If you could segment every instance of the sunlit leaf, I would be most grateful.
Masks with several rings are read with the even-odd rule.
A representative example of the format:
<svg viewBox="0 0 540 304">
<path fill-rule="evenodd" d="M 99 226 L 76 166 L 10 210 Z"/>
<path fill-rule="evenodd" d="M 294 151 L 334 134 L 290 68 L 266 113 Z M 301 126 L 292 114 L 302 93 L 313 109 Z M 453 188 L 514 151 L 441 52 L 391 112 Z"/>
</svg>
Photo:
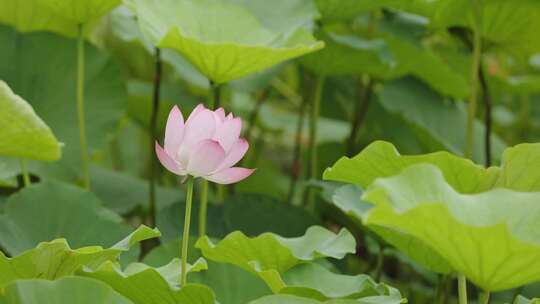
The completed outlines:
<svg viewBox="0 0 540 304">
<path fill-rule="evenodd" d="M 284 294 L 289 294 L 323 301 L 333 299 L 360 299 L 374 297 L 386 297 L 389 299 L 400 299 L 401 296 L 398 290 L 383 284 L 377 284 L 368 275 L 363 275 L 351 276 L 333 273 L 319 264 L 313 263 L 309 263 L 296 266 L 288 271 L 282 276 L 286 286 L 278 292 Z"/>
<path fill-rule="evenodd" d="M 0 140 L 0 156 L 6 156 L 26 158 L 40 160 L 53 161 L 59 159 L 61 155 L 60 145 L 48 126 L 38 117 L 30 105 L 19 96 L 12 92 L 6 83 L 0 80 L 0 107 L 2 110 L 0 113 L 0 130 L 2 130 L 2 136 Z"/>
<path fill-rule="evenodd" d="M 121 4 L 121 0 L 64 0 L 60 1 L 56 0 L 32 0 L 48 8 L 60 16 L 69 20 L 76 24 L 84 24 L 104 15 L 117 6 Z"/>
<path fill-rule="evenodd" d="M 78 34 L 77 24 L 68 19 L 57 14 L 51 9 L 41 4 L 36 0 L 13 1 L 9 0 L 0 0 L 0 23 L 12 26 L 20 32 L 45 31 L 50 31 L 64 35 L 73 37 Z"/>
<path fill-rule="evenodd" d="M 454 187 L 457 191 L 465 193 L 475 193 L 484 191 L 492 187 L 496 182 L 498 175 L 498 168 L 485 169 L 469 160 L 464 159 L 447 152 L 439 152 L 428 154 L 412 156 L 401 156 L 393 145 L 386 142 L 379 141 L 373 143 L 366 148 L 359 154 L 352 158 L 343 157 L 335 163 L 333 167 L 327 169 L 324 174 L 324 179 L 339 181 L 356 184 L 364 188 L 368 187 L 375 179 L 382 177 L 389 177 L 398 174 L 405 168 L 413 164 L 422 163 L 429 163 L 439 167 L 445 176 L 448 183 Z"/>
<path fill-rule="evenodd" d="M 130 265 L 123 271 L 115 264 L 111 262 L 104 263 L 95 270 L 88 269 L 84 269 L 78 274 L 102 281 L 110 286 L 119 293 L 128 298 L 136 304 L 159 304 L 163 303 L 180 304 L 215 304 L 214 295 L 211 289 L 203 285 L 193 284 L 189 284 L 180 288 L 181 262 L 179 259 L 174 259 L 168 264 L 158 268 L 154 268 L 142 263 L 135 263 Z M 207 269 L 206 261 L 199 259 L 194 265 L 188 265 L 187 273 L 196 272 Z"/>
<path fill-rule="evenodd" d="M 290 10 L 291 4 L 300 2 L 278 1 L 271 6 L 259 5 L 247 1 L 217 0 L 196 1 L 190 0 L 175 1 L 171 0 L 162 1 L 150 0 L 130 0 L 130 7 L 135 9 L 143 34 L 156 46 L 175 49 L 181 53 L 206 76 L 218 84 L 243 77 L 282 62 L 322 48 L 323 44 L 315 40 L 300 24 L 290 23 L 292 27 L 283 28 L 282 22 L 277 22 L 268 16 L 278 16 L 278 20 L 293 20 L 298 17 L 297 10 Z M 316 8 L 307 6 L 309 15 L 315 16 Z M 296 5 L 297 9 L 305 9 L 306 6 Z"/>
<path fill-rule="evenodd" d="M 392 298 L 384 297 L 371 297 L 363 299 L 347 299 L 331 300 L 322 302 L 317 300 L 306 298 L 289 295 L 274 295 L 270 296 L 267 296 L 257 300 L 251 302 L 248 304 L 399 304 L 403 300 L 399 297 Z"/>
<path fill-rule="evenodd" d="M 222 304 L 230 304 L 245 303 L 271 293 L 267 286 L 253 274 L 233 265 L 208 261 L 208 270 L 189 274 L 189 282 L 203 284 L 211 288 L 216 295 L 216 300 Z M 179 249 L 181 245 L 181 240 L 175 240 L 161 245 L 153 250 L 145 257 L 144 262 L 153 266 L 159 266 L 167 264 L 171 259 L 178 258 L 180 254 Z M 190 243 L 189 252 L 189 261 L 194 261 L 202 255 L 199 250 L 192 248 Z"/>
<path fill-rule="evenodd" d="M 31 279 L 36 278 L 52 280 L 71 275 L 84 266 L 92 269 L 97 267 L 107 261 L 117 261 L 120 254 L 127 251 L 131 247 L 141 241 L 160 236 L 159 231 L 151 229 L 145 226 L 141 226 L 127 237 L 109 248 L 104 249 L 100 246 L 94 246 L 84 247 L 72 250 L 65 239 L 59 239 L 48 242 L 40 243 L 37 247 L 22 253 L 12 258 L 8 258 L 0 252 L 0 286 L 4 286 L 13 281 L 21 279 Z"/>
<path fill-rule="evenodd" d="M 348 253 L 355 253 L 355 240 L 347 230 L 341 230 L 339 234 L 335 234 L 321 227 L 315 226 L 307 230 L 304 236 L 296 238 L 284 238 L 271 233 L 266 233 L 254 238 L 249 238 L 240 232 L 233 232 L 215 245 L 208 237 L 203 237 L 197 242 L 196 247 L 201 249 L 204 257 L 217 262 L 233 264 L 257 275 L 266 282 L 269 287 L 276 293 L 286 286 L 281 276 L 286 271 L 303 262 L 325 257 L 342 258 Z"/>
<path fill-rule="evenodd" d="M 440 169 L 432 165 L 418 164 L 407 168 L 397 176 L 377 179 L 363 196 L 365 200 L 374 204 L 373 208 L 364 215 L 364 224 L 375 229 L 379 227 L 404 233 L 420 241 L 444 258 L 454 271 L 461 273 L 484 290 L 495 291 L 509 289 L 540 280 L 540 236 L 537 232 L 537 224 L 540 220 L 539 193 L 516 192 L 508 189 L 496 189 L 477 194 L 462 194 L 453 189 L 446 181 Z"/>
<path fill-rule="evenodd" d="M 375 179 L 382 177 L 388 177 L 398 174 L 405 168 L 413 164 L 426 163 L 432 164 L 440 169 L 446 181 L 457 191 L 461 193 L 480 193 L 495 188 L 505 188 L 522 192 L 535 192 L 540 191 L 540 173 L 530 169 L 540 165 L 540 144 L 520 144 L 505 150 L 502 157 L 502 166 L 485 168 L 467 159 L 459 157 L 447 152 L 439 152 L 427 154 L 410 156 L 401 156 L 393 145 L 386 142 L 379 141 L 373 143 L 353 158 L 344 157 L 337 161 L 333 167 L 327 169 L 324 174 L 325 179 L 345 182 L 359 185 L 364 188 L 368 187 Z"/>
<path fill-rule="evenodd" d="M 3 292 L 0 292 L 0 304 L 40 304 L 45 301 L 50 304 L 70 304 L 74 303 L 81 304 L 131 304 L 132 302 L 117 293 L 107 285 L 95 280 L 77 277 L 68 277 L 57 281 L 37 280 L 20 280 L 8 285 Z"/>
<path fill-rule="evenodd" d="M 518 296 L 513 303 L 514 304 L 536 304 L 540 303 L 540 299 L 537 298 L 533 299 L 530 300 L 522 296 Z"/>
</svg>

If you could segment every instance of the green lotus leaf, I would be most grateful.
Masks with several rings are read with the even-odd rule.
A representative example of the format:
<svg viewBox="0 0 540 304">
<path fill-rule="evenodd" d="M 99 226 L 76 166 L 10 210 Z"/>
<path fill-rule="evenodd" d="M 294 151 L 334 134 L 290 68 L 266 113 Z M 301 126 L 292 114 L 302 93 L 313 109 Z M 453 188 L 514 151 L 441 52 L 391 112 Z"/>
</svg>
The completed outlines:
<svg viewBox="0 0 540 304">
<path fill-rule="evenodd" d="M 43 178 L 53 178 L 73 182 L 78 180 L 81 174 L 80 169 L 79 132 L 77 118 L 75 81 L 76 77 L 76 43 L 72 40 L 50 33 L 43 32 L 26 34 L 17 33 L 13 28 L 0 25 L 0 45 L 5 46 L 0 49 L 0 56 L 7 59 L 0 62 L 0 77 L 19 95 L 31 104 L 35 111 L 52 130 L 60 142 L 64 143 L 62 160 L 52 163 L 30 162 L 29 167 L 32 172 Z M 116 130 L 120 118 L 124 116 L 127 102 L 127 96 L 121 68 L 107 55 L 102 53 L 95 48 L 87 44 L 85 52 L 86 63 L 85 90 L 87 133 L 89 151 L 93 157 L 95 152 L 106 147 L 112 135 Z"/>
<path fill-rule="evenodd" d="M 467 79 L 446 62 L 441 56 L 414 38 L 408 39 L 402 32 L 397 32 L 396 28 L 411 27 L 415 25 L 425 30 L 425 26 L 420 25 L 386 21 L 384 25 L 387 29 L 376 35 L 371 39 L 365 39 L 353 32 L 345 31 L 338 27 L 325 27 L 316 33 L 317 38 L 325 42 L 325 48 L 318 52 L 301 57 L 300 62 L 315 73 L 323 75 L 358 75 L 367 74 L 379 79 L 393 79 L 407 75 L 413 75 L 422 80 L 435 90 L 446 96 L 460 98 L 467 97 L 469 89 Z"/>
<path fill-rule="evenodd" d="M 374 1 L 350 0 L 316 0 L 317 7 L 321 13 L 323 22 L 331 22 L 348 21 L 353 19 L 359 15 L 381 7 L 385 1 L 384 0 Z"/>
<path fill-rule="evenodd" d="M 393 298 L 385 297 L 378 297 L 378 296 L 361 299 L 341 299 L 325 301 L 322 302 L 317 300 L 295 296 L 289 295 L 270 295 L 251 302 L 248 304 L 396 304 L 403 303 L 401 297 L 397 296 Z"/>
<path fill-rule="evenodd" d="M 515 1 L 495 0 L 481 2 L 481 10 L 482 20 L 480 29 L 485 49 L 504 51 L 522 58 L 526 58 L 530 55 L 538 52 L 540 45 L 540 38 L 529 29 L 540 27 L 540 4 L 534 0 Z M 432 27 L 441 28 L 456 27 L 460 26 L 472 28 L 473 22 L 473 11 L 472 2 L 464 0 L 420 1 L 404 1 L 398 0 L 392 6 L 423 15 L 429 18 Z"/>
<path fill-rule="evenodd" d="M 214 291 L 217 301 L 222 304 L 230 304 L 245 303 L 271 293 L 271 292 L 263 281 L 258 279 L 252 274 L 240 268 L 233 265 L 208 261 L 208 270 L 189 274 L 189 282 L 202 284 L 208 286 Z M 143 261 L 149 265 L 154 266 L 159 266 L 167 264 L 171 259 L 178 258 L 180 253 L 181 240 L 176 240 L 165 243 L 156 248 L 146 255 Z M 193 239 L 191 237 L 188 251 L 189 261 L 195 261 L 199 258 L 201 254 L 200 250 L 193 248 L 191 242 Z"/>
<path fill-rule="evenodd" d="M 47 304 L 70 304 L 74 303 L 81 304 L 132 304 L 132 302 L 117 293 L 110 287 L 98 281 L 77 277 L 67 277 L 57 281 L 37 280 L 26 280 L 16 281 L 8 285 L 3 292 L 0 292 L 0 304 L 39 304 L 44 303 L 45 299 Z"/>
<path fill-rule="evenodd" d="M 206 236 L 198 240 L 196 245 L 207 259 L 219 262 L 232 264 L 240 267 L 258 276 L 265 281 L 272 291 L 277 292 L 286 286 L 281 275 L 293 267 L 304 262 L 326 257 L 343 258 L 346 254 L 355 252 L 355 241 L 353 237 L 347 230 L 342 229 L 337 235 L 321 227 L 314 226 L 309 228 L 304 236 L 296 238 L 284 238 L 271 233 L 266 233 L 254 238 L 250 238 L 238 231 L 230 234 L 216 245 Z"/>
<path fill-rule="evenodd" d="M 396 73 L 397 64 L 395 60 L 395 56 L 392 50 L 385 40 L 381 39 L 366 39 L 350 34 L 334 33 L 326 29 L 322 29 L 316 33 L 318 38 L 325 42 L 325 48 L 320 51 L 301 58 L 300 62 L 311 70 L 319 74 L 326 75 L 337 75 L 360 74 L 366 73 L 380 77 L 386 77 L 392 73 Z"/>
<path fill-rule="evenodd" d="M 464 193 L 475 193 L 485 191 L 493 187 L 497 180 L 499 168 L 492 167 L 486 170 L 483 166 L 474 164 L 472 161 L 459 157 L 447 152 L 438 152 L 429 154 L 410 156 L 400 156 L 396 148 L 390 143 L 381 141 L 377 141 L 371 144 L 360 153 L 352 158 L 344 157 L 337 161 L 332 167 L 325 170 L 323 177 L 328 180 L 332 180 L 350 183 L 366 188 L 376 179 L 382 177 L 387 177 L 395 175 L 405 168 L 413 164 L 422 163 L 427 163 L 432 164 L 440 168 L 444 175 L 448 183 L 458 191 Z"/>
<path fill-rule="evenodd" d="M 2 110 L 0 113 L 0 130 L 2 130 L 2 137 L 0 141 L 0 156 L 7 156 L 33 159 L 38 160 L 53 161 L 61 158 L 61 149 L 59 143 L 50 129 L 37 115 L 29 104 L 19 96 L 13 93 L 7 84 L 0 80 L 0 107 Z"/>
<path fill-rule="evenodd" d="M 182 54 L 207 77 L 216 83 L 222 83 L 237 79 L 262 70 L 276 64 L 322 48 L 324 43 L 318 41 L 302 27 L 283 28 L 282 22 L 272 21 L 273 16 L 279 16 L 280 20 L 293 20 L 299 16 L 294 10 L 282 9 L 291 6 L 290 1 L 276 1 L 270 5 L 237 0 L 206 0 L 202 1 L 186 0 L 129 0 L 129 6 L 135 10 L 142 33 L 156 46 L 174 49 Z M 313 6 L 312 16 L 317 13 Z M 291 21 L 284 24 L 297 25 Z M 306 6 L 297 5 L 300 9 Z"/>
<path fill-rule="evenodd" d="M 400 174 L 393 177 L 377 179 L 364 194 L 363 199 L 375 205 L 364 217 L 363 222 L 369 227 L 379 227 L 404 233 L 420 241 L 446 260 L 453 270 L 463 274 L 478 286 L 489 291 L 500 291 L 520 286 L 540 280 L 540 236 L 537 232 L 537 225 L 540 220 L 540 193 L 517 192 L 509 189 L 495 189 L 476 194 L 464 194 L 457 192 L 447 181 L 439 168 L 430 164 L 417 164 L 404 169 Z"/>
<path fill-rule="evenodd" d="M 154 268 L 142 263 L 135 263 L 131 264 L 123 271 L 114 262 L 106 262 L 96 269 L 82 269 L 77 273 L 80 275 L 102 281 L 110 286 L 119 293 L 127 297 L 135 304 L 147 304 L 158 303 L 163 304 L 167 303 L 176 304 L 215 304 L 214 294 L 211 289 L 203 285 L 195 284 L 189 284 L 184 287 L 180 288 L 181 263 L 181 259 L 174 259 L 165 266 Z M 187 273 L 196 272 L 207 269 L 207 265 L 205 259 L 199 259 L 192 265 L 188 265 Z"/>
<path fill-rule="evenodd" d="M 377 141 L 370 145 L 353 158 L 344 157 L 337 161 L 334 166 L 325 170 L 324 179 L 332 180 L 350 183 L 366 188 L 376 179 L 382 177 L 389 177 L 395 175 L 408 166 L 420 163 L 428 163 L 438 167 L 444 175 L 446 181 L 457 191 L 461 193 L 480 193 L 495 188 L 506 188 L 522 192 L 535 192 L 540 191 L 540 172 L 530 169 L 540 165 L 540 144 L 521 144 L 506 149 L 503 153 L 501 167 L 491 167 L 486 169 L 482 166 L 478 165 L 467 159 L 459 157 L 447 152 L 439 152 L 421 155 L 407 156 L 401 156 L 393 145 L 387 142 Z"/>
<path fill-rule="evenodd" d="M 50 31 L 74 38 L 78 33 L 78 29 L 77 24 L 65 17 L 58 15 L 51 9 L 37 2 L 41 0 L 24 0 L 20 1 L 0 0 L 0 23 L 12 26 L 20 32 L 47 31 Z"/>
<path fill-rule="evenodd" d="M 538 304 L 540 303 L 540 299 L 536 298 L 534 299 L 530 299 L 530 300 L 522 296 L 518 296 L 513 303 L 514 304 Z"/>
<path fill-rule="evenodd" d="M 121 253 L 125 252 L 134 245 L 144 240 L 157 237 L 160 235 L 159 231 L 151 229 L 145 226 L 141 226 L 127 237 L 114 245 L 106 249 L 100 246 L 90 246 L 72 250 L 65 239 L 58 239 L 48 242 L 41 243 L 36 247 L 12 258 L 7 258 L 4 254 L 0 252 L 0 288 L 15 280 L 36 278 L 52 280 L 71 275 L 83 266 L 93 269 L 101 265 L 107 261 L 116 261 Z"/>
<path fill-rule="evenodd" d="M 5 206 L 5 213 L 0 215 L 0 243 L 11 255 L 16 255 L 35 246 L 41 242 L 59 238 L 66 238 L 72 246 L 77 247 L 94 245 L 107 246 L 114 244 L 117 240 L 131 231 L 131 227 L 123 223 L 123 218 L 103 207 L 98 198 L 92 193 L 71 185 L 58 182 L 44 182 L 27 187 L 14 195 L 10 196 Z"/>
<path fill-rule="evenodd" d="M 121 0 L 32 0 L 50 9 L 58 15 L 71 21 L 76 24 L 85 24 L 98 18 L 101 17 L 117 6 L 121 4 Z"/>
<path fill-rule="evenodd" d="M 324 301 L 332 299 L 359 299 L 376 296 L 381 297 L 385 296 L 393 299 L 401 297 L 399 291 L 382 283 L 380 284 L 375 283 L 369 276 L 365 275 L 352 276 L 339 274 L 334 273 L 322 266 L 316 263 L 308 263 L 298 265 L 286 272 L 283 277 L 286 286 L 279 291 L 280 294 L 289 294 Z"/>
</svg>

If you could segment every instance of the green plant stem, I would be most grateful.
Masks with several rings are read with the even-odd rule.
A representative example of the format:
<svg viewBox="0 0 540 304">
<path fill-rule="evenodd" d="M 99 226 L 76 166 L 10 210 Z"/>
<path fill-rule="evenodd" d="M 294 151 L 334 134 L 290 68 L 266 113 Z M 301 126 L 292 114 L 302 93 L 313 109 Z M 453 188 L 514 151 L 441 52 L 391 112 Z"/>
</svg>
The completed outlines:
<svg viewBox="0 0 540 304">
<path fill-rule="evenodd" d="M 325 82 L 325 76 L 319 75 L 316 80 L 314 94 L 311 106 L 310 121 L 310 136 L 309 140 L 310 162 L 310 170 L 309 179 L 316 179 L 318 172 L 318 158 L 317 147 L 318 121 L 320 113 L 320 105 L 324 86 Z M 313 206 L 315 199 L 315 190 L 311 186 L 308 191 L 308 200 L 307 202 L 308 206 Z"/>
<path fill-rule="evenodd" d="M 199 236 L 202 237 L 206 235 L 206 226 L 207 216 L 208 188 L 209 184 L 207 180 L 203 179 L 201 181 L 200 187 L 201 185 L 200 192 L 201 190 L 200 198 L 201 202 L 199 216 Z M 203 204 L 202 203 L 203 201 L 207 203 Z"/>
<path fill-rule="evenodd" d="M 358 133 L 365 119 L 372 97 L 374 82 L 371 78 L 366 86 L 363 91 L 359 89 L 358 99 L 356 103 L 355 102 L 354 116 L 351 122 L 351 131 L 349 136 L 347 145 L 348 155 L 351 156 L 356 152 L 355 150 L 356 140 L 358 136 Z M 361 87 L 360 83 L 358 86 Z"/>
<path fill-rule="evenodd" d="M 465 157 L 471 158 L 474 144 L 474 123 L 476 115 L 478 88 L 478 72 L 480 67 L 481 55 L 481 34 L 480 30 L 481 18 L 481 9 L 479 0 L 471 0 L 473 8 L 474 21 L 473 32 L 474 37 L 473 44 L 473 57 L 471 69 L 471 86 L 470 99 L 468 109 L 467 127 L 466 140 L 464 152 Z"/>
<path fill-rule="evenodd" d="M 212 98 L 212 108 L 213 110 L 217 110 L 221 105 L 221 85 L 217 84 L 212 81 L 210 81 L 210 86 Z"/>
<path fill-rule="evenodd" d="M 265 101 L 266 101 L 269 94 L 269 90 L 265 88 L 256 98 L 256 103 L 249 116 L 248 123 L 248 129 L 247 129 L 245 138 L 249 142 L 251 141 L 254 129 L 259 116 L 259 113 Z"/>
<path fill-rule="evenodd" d="M 490 293 L 488 292 L 482 292 L 479 294 L 479 298 L 478 303 L 481 304 L 489 304 L 490 297 Z"/>
<path fill-rule="evenodd" d="M 77 98 L 77 107 L 79 131 L 80 149 L 81 165 L 81 169 L 83 180 L 83 187 L 88 190 L 90 190 L 89 161 L 86 133 L 85 115 L 84 96 L 84 91 L 85 59 L 85 44 L 83 30 L 83 24 L 78 24 L 77 55 L 77 80 L 76 84 Z"/>
<path fill-rule="evenodd" d="M 201 182 L 200 204 L 199 213 L 199 235 L 204 236 L 206 233 L 207 212 L 208 208 L 208 196 L 209 182 L 204 179 Z M 221 99 L 221 86 L 214 83 L 215 82 L 210 81 L 210 92 L 208 100 L 208 106 L 215 110 L 220 107 Z M 219 185 L 218 184 L 218 188 L 223 186 Z"/>
<path fill-rule="evenodd" d="M 375 281 L 379 282 L 381 278 L 384 265 L 384 246 L 381 244 L 378 251 L 376 269 L 375 267 L 374 277 Z"/>
<path fill-rule="evenodd" d="M 484 140 L 485 148 L 485 166 L 487 167 L 491 166 L 491 148 L 492 118 L 492 102 L 486 77 L 483 69 L 480 62 L 478 74 L 480 83 L 482 90 L 482 97 L 485 109 L 484 113 L 485 119 L 484 118 L 485 128 Z"/>
<path fill-rule="evenodd" d="M 161 52 L 159 48 L 155 48 L 155 64 L 154 79 L 153 98 L 151 115 L 150 120 L 150 134 L 149 149 L 151 157 L 149 180 L 149 200 L 150 204 L 149 215 L 149 221 L 150 227 L 154 227 L 156 222 L 156 181 L 158 168 L 154 150 L 154 143 L 157 137 L 157 124 L 160 101 L 160 92 L 162 73 L 162 69 Z"/>
<path fill-rule="evenodd" d="M 305 115 L 305 111 L 308 104 L 308 100 L 304 99 L 301 104 L 298 111 L 298 119 L 296 129 L 295 141 L 293 153 L 293 158 L 291 168 L 291 172 L 289 188 L 287 199 L 288 204 L 292 204 L 294 197 L 297 183 L 302 171 L 302 164 L 301 160 L 302 152 L 302 137 L 304 125 Z"/>
<path fill-rule="evenodd" d="M 23 179 L 23 183 L 25 187 L 26 187 L 30 186 L 31 182 L 31 181 L 27 166 L 27 162 L 26 159 L 20 159 L 20 163 L 21 171 Z"/>
<path fill-rule="evenodd" d="M 190 229 L 192 203 L 194 183 L 194 177 L 188 176 L 186 188 L 186 204 L 184 220 L 184 227 L 182 240 L 181 257 L 181 287 L 185 286 L 187 282 L 187 266 L 188 252 Z"/>
<path fill-rule="evenodd" d="M 458 276 L 458 290 L 459 304 L 467 304 L 467 283 L 466 278 L 464 275 L 460 274 Z"/>
</svg>

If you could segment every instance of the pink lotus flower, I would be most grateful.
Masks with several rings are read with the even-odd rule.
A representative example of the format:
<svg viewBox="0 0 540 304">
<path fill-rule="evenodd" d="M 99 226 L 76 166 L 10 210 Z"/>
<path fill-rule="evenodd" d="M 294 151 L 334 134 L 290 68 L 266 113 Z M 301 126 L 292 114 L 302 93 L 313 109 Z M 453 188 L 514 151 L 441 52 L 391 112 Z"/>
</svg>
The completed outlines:
<svg viewBox="0 0 540 304">
<path fill-rule="evenodd" d="M 233 166 L 240 161 L 247 151 L 249 146 L 248 142 L 240 136 L 242 124 L 241 119 L 230 114 L 226 116 L 223 108 L 212 111 L 199 104 L 193 111 L 185 123 L 181 112 L 177 106 L 172 109 L 169 115 L 166 127 L 164 149 L 156 142 L 155 147 L 156 153 L 162 165 L 168 170 L 180 176 L 190 175 L 194 177 L 200 177 L 219 184 L 231 184 L 245 179 L 253 173 L 255 169 L 247 169 Z"/>
</svg>

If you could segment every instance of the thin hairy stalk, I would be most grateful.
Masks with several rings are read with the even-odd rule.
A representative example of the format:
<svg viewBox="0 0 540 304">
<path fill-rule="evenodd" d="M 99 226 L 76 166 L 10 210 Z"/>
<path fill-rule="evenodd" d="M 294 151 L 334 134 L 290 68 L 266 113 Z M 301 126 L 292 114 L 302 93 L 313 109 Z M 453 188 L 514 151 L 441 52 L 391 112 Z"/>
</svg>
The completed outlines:
<svg viewBox="0 0 540 304">
<path fill-rule="evenodd" d="M 203 204 L 201 203 L 199 215 L 199 237 L 205 236 L 206 235 L 207 221 L 207 211 L 208 205 L 207 203 Z M 201 185 L 200 192 L 201 190 L 200 199 L 201 201 L 208 202 L 208 188 L 209 184 L 207 180 L 202 179 L 201 182 L 200 187 Z"/>
<path fill-rule="evenodd" d="M 479 294 L 479 298 L 478 303 L 481 304 L 489 304 L 490 298 L 490 292 L 482 292 Z"/>
<path fill-rule="evenodd" d="M 78 121 L 80 147 L 81 167 L 82 181 L 84 189 L 90 190 L 91 185 L 90 185 L 89 162 L 88 148 L 86 134 L 85 112 L 84 97 L 84 91 L 85 59 L 85 42 L 83 30 L 83 25 L 79 24 L 78 28 L 77 49 L 77 69 L 76 94 Z"/>
<path fill-rule="evenodd" d="M 362 126 L 369 108 L 373 92 L 374 82 L 371 78 L 366 86 L 363 91 L 359 89 L 359 95 L 355 106 L 354 112 L 354 116 L 351 122 L 351 129 L 347 144 L 348 155 L 351 156 L 355 153 L 356 143 L 358 133 Z M 359 84 L 359 88 L 362 86 Z"/>
<path fill-rule="evenodd" d="M 25 159 L 20 159 L 20 164 L 21 172 L 23 180 L 24 187 L 27 187 L 31 185 L 31 181 L 29 173 L 27 166 L 27 160 Z"/>
<path fill-rule="evenodd" d="M 192 203 L 194 183 L 194 178 L 190 176 L 187 178 L 186 193 L 186 205 L 184 219 L 184 227 L 182 240 L 181 255 L 181 286 L 185 286 L 187 282 L 187 268 L 188 252 L 190 229 L 191 217 Z"/>
<path fill-rule="evenodd" d="M 318 162 L 317 143 L 318 125 L 318 121 L 320 114 L 320 105 L 324 86 L 325 82 L 325 76 L 318 76 L 316 80 L 314 94 L 311 106 L 310 121 L 310 136 L 309 140 L 310 162 L 309 178 L 313 180 L 318 177 Z M 315 201 L 315 197 L 316 193 L 314 188 L 310 187 L 308 191 L 307 205 L 312 207 Z"/>
<path fill-rule="evenodd" d="M 158 166 L 156 157 L 153 157 L 155 153 L 154 150 L 155 142 L 157 138 L 157 124 L 160 102 L 160 93 L 162 74 L 162 69 L 161 52 L 159 48 L 155 48 L 155 59 L 154 82 L 153 93 L 152 108 L 150 120 L 150 132 L 149 149 L 151 157 L 149 180 L 149 200 L 150 204 L 149 217 L 149 223 L 151 227 L 154 227 L 156 222 L 156 183 Z"/>
<path fill-rule="evenodd" d="M 487 167 L 491 166 L 491 153 L 492 145 L 491 141 L 492 125 L 492 101 L 484 71 L 481 65 L 479 71 L 479 78 L 482 89 L 482 97 L 484 105 L 485 113 L 484 121 L 485 127 L 484 142 L 485 146 L 485 166 Z"/>
<path fill-rule="evenodd" d="M 287 203 L 292 204 L 296 189 L 299 177 L 300 177 L 302 164 L 301 165 L 302 143 L 302 137 L 305 119 L 305 115 L 306 109 L 308 105 L 308 100 L 304 99 L 301 104 L 298 111 L 298 118 L 296 128 L 295 140 L 293 152 L 293 156 L 290 175 L 290 182 L 289 189 L 287 197 Z"/>
<path fill-rule="evenodd" d="M 461 274 L 459 274 L 458 277 L 458 292 L 459 304 L 467 304 L 468 301 L 467 296 L 467 281 L 465 276 Z"/>
<path fill-rule="evenodd" d="M 256 103 L 249 116 L 248 123 L 248 128 L 246 132 L 246 137 L 245 137 L 248 142 L 250 142 L 252 138 L 254 128 L 258 118 L 259 114 L 260 111 L 264 103 L 267 99 L 269 94 L 269 90 L 265 89 L 258 95 L 256 99 Z"/>
<path fill-rule="evenodd" d="M 478 88 L 479 79 L 478 74 L 480 66 L 482 48 L 481 43 L 481 34 L 480 30 L 481 20 L 481 7 L 480 0 L 471 0 L 473 9 L 474 22 L 473 29 L 473 58 L 471 68 L 471 82 L 470 99 L 468 109 L 468 113 L 466 135 L 466 140 L 464 152 L 465 157 L 471 158 L 474 144 L 474 123 L 476 115 Z"/>
</svg>

